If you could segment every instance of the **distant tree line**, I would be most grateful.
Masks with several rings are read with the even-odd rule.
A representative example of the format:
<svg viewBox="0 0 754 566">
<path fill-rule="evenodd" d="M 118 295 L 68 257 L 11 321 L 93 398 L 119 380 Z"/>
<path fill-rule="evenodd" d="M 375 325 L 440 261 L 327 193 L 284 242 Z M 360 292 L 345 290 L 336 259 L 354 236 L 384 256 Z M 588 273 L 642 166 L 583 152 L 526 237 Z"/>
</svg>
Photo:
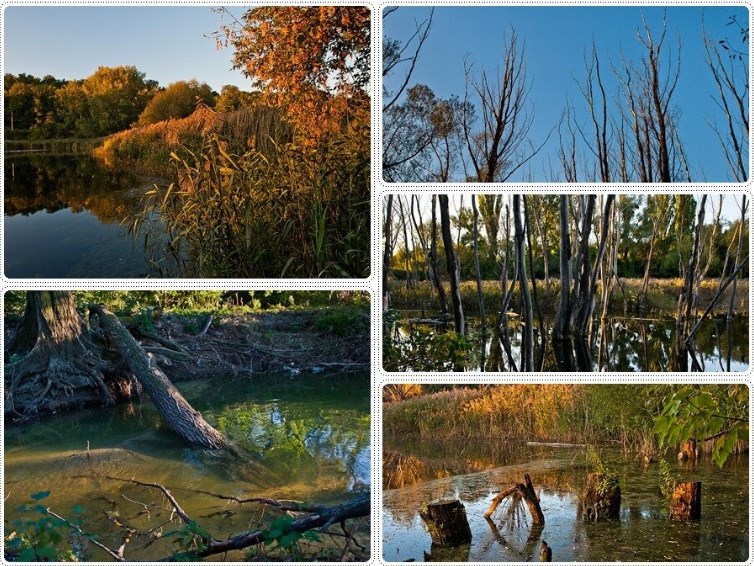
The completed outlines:
<svg viewBox="0 0 754 566">
<path fill-rule="evenodd" d="M 150 80 L 134 66 L 100 67 L 89 77 L 79 80 L 62 80 L 49 75 L 41 78 L 22 73 L 18 75 L 6 74 L 4 84 L 5 136 L 9 139 L 95 138 L 125 130 L 135 125 L 143 126 L 170 119 L 183 118 L 195 111 L 198 102 L 226 113 L 254 103 L 256 95 L 231 85 L 224 86 L 219 94 L 209 86 L 194 79 L 172 83 L 166 87 L 160 87 L 156 81 Z"/>
<path fill-rule="evenodd" d="M 615 205 L 616 237 L 615 259 L 618 276 L 626 278 L 680 278 L 689 254 L 698 198 L 693 195 L 671 194 L 646 195 L 622 194 L 617 197 Z M 394 195 L 391 242 L 390 271 L 394 277 L 404 280 L 431 280 L 427 267 L 432 255 L 432 204 L 429 198 L 417 195 Z M 548 281 L 559 276 L 559 196 L 554 194 L 527 195 L 534 253 L 530 268 L 534 277 Z M 503 195 L 475 195 L 479 218 L 477 251 L 482 280 L 496 280 L 500 278 L 506 240 L 504 210 L 508 199 Z M 705 264 L 707 277 L 718 277 L 723 274 L 724 262 L 729 245 L 737 243 L 740 219 L 726 221 L 722 216 L 719 195 L 712 200 L 712 216 L 703 228 L 706 251 Z M 458 259 L 461 280 L 473 280 L 476 276 L 474 241 L 474 215 L 470 196 L 458 197 L 459 211 L 450 217 L 451 229 L 455 234 L 453 247 Z M 436 262 L 441 272 L 445 272 L 444 243 L 436 237 Z M 571 197 L 572 216 L 579 216 L 577 197 Z M 594 240 L 590 245 L 590 256 L 595 259 L 598 244 Z M 597 210 L 593 224 L 597 228 L 601 219 Z M 744 235 L 749 234 L 748 218 L 744 224 Z M 742 276 L 748 275 L 748 268 L 744 267 Z"/>
</svg>

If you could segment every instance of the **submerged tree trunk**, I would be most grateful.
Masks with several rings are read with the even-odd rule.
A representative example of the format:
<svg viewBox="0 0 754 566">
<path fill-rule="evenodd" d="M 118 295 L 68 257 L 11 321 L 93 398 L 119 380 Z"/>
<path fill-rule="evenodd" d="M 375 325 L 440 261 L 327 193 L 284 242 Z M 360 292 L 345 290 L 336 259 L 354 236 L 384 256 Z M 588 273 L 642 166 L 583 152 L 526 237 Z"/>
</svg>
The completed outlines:
<svg viewBox="0 0 754 566">
<path fill-rule="evenodd" d="M 454 314 L 455 332 L 463 336 L 465 332 L 464 318 L 460 290 L 460 267 L 458 263 L 454 249 L 454 244 L 451 232 L 449 209 L 449 201 L 447 195 L 438 195 L 441 220 L 441 229 L 446 258 L 447 268 L 450 281 L 451 296 Z"/>
<path fill-rule="evenodd" d="M 202 415 L 188 403 L 118 319 L 101 305 L 91 305 L 90 312 L 96 316 L 103 330 L 113 346 L 123 357 L 136 378 L 142 386 L 169 427 L 181 437 L 191 443 L 207 448 L 232 448 L 228 441 L 217 431 L 203 419 Z"/>
<path fill-rule="evenodd" d="M 73 293 L 69 291 L 28 291 L 25 311 L 19 327 L 7 350 L 11 360 L 5 366 L 5 415 L 21 417 L 67 410 L 85 406 L 114 404 L 115 399 L 105 382 L 104 370 L 115 370 L 101 358 L 99 349 L 92 341 L 86 325 L 76 309 Z M 122 375 L 123 380 L 127 382 L 129 377 Z"/>
</svg>

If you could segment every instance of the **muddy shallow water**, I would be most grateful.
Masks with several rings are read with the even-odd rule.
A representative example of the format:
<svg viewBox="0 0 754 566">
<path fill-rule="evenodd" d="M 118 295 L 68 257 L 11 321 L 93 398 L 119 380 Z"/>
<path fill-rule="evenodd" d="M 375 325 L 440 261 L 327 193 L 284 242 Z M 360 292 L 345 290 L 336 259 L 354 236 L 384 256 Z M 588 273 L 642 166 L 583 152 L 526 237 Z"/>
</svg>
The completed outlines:
<svg viewBox="0 0 754 566">
<path fill-rule="evenodd" d="M 5 429 L 4 514 L 6 533 L 12 521 L 20 517 L 17 506 L 31 501 L 31 494 L 50 490 L 44 504 L 60 514 L 69 515 L 73 506 L 82 505 L 85 530 L 100 534 L 100 541 L 114 549 L 119 546 L 124 532 L 113 523 L 115 519 L 145 530 L 164 523 L 163 534 L 181 526 L 170 521 L 170 505 L 164 500 L 162 508 L 145 513 L 144 503 L 160 501 L 160 494 L 150 489 L 105 478 L 129 478 L 166 485 L 190 516 L 217 538 L 264 526 L 265 510 L 253 505 L 238 505 L 197 493 L 198 489 L 232 496 L 292 499 L 329 505 L 350 499 L 370 486 L 370 392 L 368 375 L 344 375 L 295 377 L 287 375 L 265 378 L 207 380 L 179 385 L 186 398 L 213 424 L 250 456 L 246 460 L 188 447 L 163 426 L 151 403 L 87 411 Z M 143 548 L 147 538 L 129 545 L 126 555 L 129 560 L 155 560 L 172 554 L 172 535 Z M 355 527 L 368 541 L 369 521 L 362 521 Z M 91 546 L 92 558 L 102 560 L 108 557 Z"/>
<path fill-rule="evenodd" d="M 397 489 L 386 489 L 383 493 L 383 558 L 388 561 L 538 561 L 541 541 L 545 540 L 553 549 L 553 561 L 691 561 L 744 562 L 749 556 L 749 521 L 748 456 L 732 457 L 721 470 L 707 459 L 685 464 L 670 462 L 671 471 L 678 481 L 694 479 L 703 481 L 702 521 L 695 523 L 670 522 L 667 518 L 666 505 L 659 492 L 659 468 L 657 464 L 644 465 L 632 458 L 624 459 L 618 449 L 602 448 L 603 461 L 619 472 L 623 496 L 619 520 L 591 523 L 578 519 L 578 495 L 583 487 L 586 473 L 582 448 L 520 447 L 511 455 L 480 453 L 464 450 L 461 460 L 449 456 L 433 458 L 388 448 L 383 467 L 383 484 L 406 485 Z M 423 504 L 439 498 L 459 498 L 465 506 L 473 536 L 472 543 L 451 549 L 434 547 L 418 513 Z M 495 494 L 512 484 L 522 481 L 524 473 L 530 473 L 545 516 L 545 528 L 533 528 L 526 507 L 500 506 L 489 523 L 483 516 Z M 482 471 L 443 476 L 475 469 Z M 501 467 L 494 462 L 510 462 Z"/>
</svg>

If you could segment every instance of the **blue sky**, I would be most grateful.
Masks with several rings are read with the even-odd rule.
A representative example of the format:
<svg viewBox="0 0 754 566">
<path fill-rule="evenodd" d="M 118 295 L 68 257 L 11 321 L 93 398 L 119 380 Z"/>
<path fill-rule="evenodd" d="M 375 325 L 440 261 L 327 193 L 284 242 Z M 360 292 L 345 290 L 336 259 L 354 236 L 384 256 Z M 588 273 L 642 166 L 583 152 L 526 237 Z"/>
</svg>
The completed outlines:
<svg viewBox="0 0 754 566">
<path fill-rule="evenodd" d="M 528 76 L 533 85 L 530 96 L 536 114 L 530 138 L 541 143 L 559 119 L 568 98 L 582 117 L 585 106 L 576 81 L 584 78 L 584 54 L 594 40 L 597 45 L 609 98 L 617 96 L 616 82 L 610 70 L 610 62 L 620 63 L 621 52 L 630 58 L 638 55 L 640 46 L 634 37 L 643 15 L 655 34 L 660 33 L 663 8 L 649 7 L 488 7 L 436 7 L 431 33 L 420 56 L 412 81 L 430 86 L 439 97 L 464 96 L 464 56 L 468 55 L 478 68 L 493 74 L 498 67 L 502 51 L 504 31 L 513 27 L 521 40 L 525 40 Z M 674 100 L 681 112 L 679 127 L 691 164 L 695 181 L 723 181 L 729 179 L 726 166 L 714 135 L 705 121 L 716 113 L 711 94 L 715 88 L 704 60 L 701 24 L 703 15 L 708 34 L 719 39 L 728 37 L 734 45 L 745 47 L 734 28 L 726 25 L 731 14 L 746 26 L 749 17 L 746 8 L 731 6 L 667 8 L 668 44 L 674 47 L 679 37 L 682 45 L 681 75 Z M 424 20 L 429 12 L 429 7 L 401 7 L 383 21 L 385 36 L 405 41 L 415 29 L 415 22 Z M 532 165 L 534 180 L 544 180 L 547 156 L 557 167 L 556 139 L 552 139 Z M 395 86 L 388 78 L 387 87 Z M 511 180 L 522 180 L 520 175 Z"/>
<path fill-rule="evenodd" d="M 58 6 L 10 6 L 3 10 L 3 72 L 16 74 L 25 73 L 40 76 L 49 74 L 62 79 L 80 79 L 89 76 L 100 66 L 134 65 L 150 79 L 156 80 L 163 86 L 176 81 L 195 78 L 217 90 L 226 84 L 233 84 L 248 90 L 251 82 L 238 71 L 231 71 L 232 48 L 217 50 L 213 39 L 204 36 L 220 29 L 220 15 L 212 12 L 209 6 L 186 7 Z M 244 11 L 241 7 L 229 9 L 239 17 Z"/>
</svg>

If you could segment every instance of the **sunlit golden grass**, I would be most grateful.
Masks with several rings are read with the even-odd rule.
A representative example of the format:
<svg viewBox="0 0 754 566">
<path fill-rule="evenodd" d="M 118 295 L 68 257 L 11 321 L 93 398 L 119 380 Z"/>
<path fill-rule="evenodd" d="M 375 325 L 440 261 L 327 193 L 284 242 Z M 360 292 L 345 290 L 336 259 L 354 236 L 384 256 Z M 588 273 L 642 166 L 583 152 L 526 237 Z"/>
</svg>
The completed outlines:
<svg viewBox="0 0 754 566">
<path fill-rule="evenodd" d="M 401 280 L 391 280 L 389 284 L 391 296 L 391 306 L 396 309 L 436 311 L 437 307 L 436 295 L 433 287 L 429 281 L 412 282 L 411 288 L 407 288 L 406 282 Z M 648 287 L 647 310 L 644 314 L 668 317 L 675 316 L 678 299 L 683 283 L 678 277 L 667 279 L 650 279 Z M 642 284 L 642 279 L 638 278 L 621 279 L 621 283 L 626 290 L 625 297 L 619 285 L 614 288 L 611 304 L 611 314 L 624 315 L 624 305 L 629 313 L 635 313 Z M 544 316 L 555 315 L 559 298 L 560 283 L 558 279 L 552 277 L 547 287 L 543 279 L 536 281 L 541 310 Z M 499 310 L 503 295 L 500 281 L 482 281 L 485 307 L 488 313 Z M 478 313 L 477 287 L 475 281 L 462 281 L 461 286 L 462 303 L 465 313 Z M 703 310 L 708 305 L 718 288 L 719 279 L 712 278 L 701 281 L 699 309 Z M 748 312 L 748 279 L 739 279 L 737 285 L 735 309 L 737 313 Z M 724 292 L 713 313 L 726 312 L 732 289 L 730 285 Z M 516 286 L 512 299 L 513 308 L 519 307 L 519 294 Z M 447 297 L 450 297 L 449 283 L 444 282 Z M 602 284 L 598 282 L 597 296 L 599 300 Z"/>
</svg>

